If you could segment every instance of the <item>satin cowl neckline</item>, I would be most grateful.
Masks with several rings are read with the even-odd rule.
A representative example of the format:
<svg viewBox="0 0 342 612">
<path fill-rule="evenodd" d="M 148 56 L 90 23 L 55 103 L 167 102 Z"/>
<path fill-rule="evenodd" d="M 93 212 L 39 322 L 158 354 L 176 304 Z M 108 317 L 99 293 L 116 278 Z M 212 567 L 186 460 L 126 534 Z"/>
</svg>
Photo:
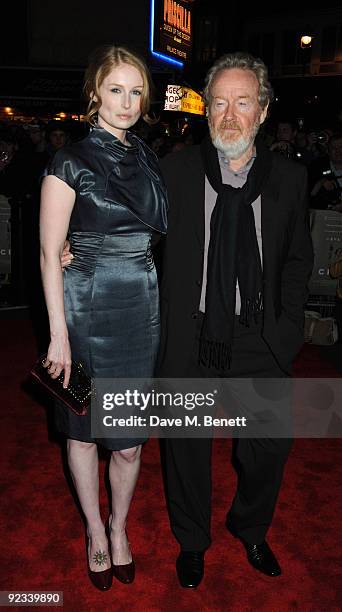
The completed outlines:
<svg viewBox="0 0 342 612">
<path fill-rule="evenodd" d="M 144 224 L 161 233 L 166 233 L 167 227 L 167 216 L 168 206 L 166 189 L 160 171 L 157 157 L 144 141 L 131 132 L 127 132 L 127 138 L 131 146 L 125 145 L 115 136 L 103 128 L 94 126 L 88 137 L 91 142 L 100 147 L 108 154 L 108 159 L 113 160 L 113 167 L 107 177 L 104 200 L 125 206 Z"/>
</svg>

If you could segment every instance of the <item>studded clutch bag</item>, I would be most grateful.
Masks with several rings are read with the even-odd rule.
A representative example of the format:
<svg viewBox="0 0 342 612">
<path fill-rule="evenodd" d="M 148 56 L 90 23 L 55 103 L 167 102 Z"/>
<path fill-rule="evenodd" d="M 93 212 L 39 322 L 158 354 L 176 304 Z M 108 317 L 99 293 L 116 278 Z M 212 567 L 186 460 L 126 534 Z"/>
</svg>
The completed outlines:
<svg viewBox="0 0 342 612">
<path fill-rule="evenodd" d="M 68 386 L 66 389 L 63 388 L 64 374 L 63 370 L 56 379 L 52 379 L 46 368 L 43 365 L 47 357 L 46 353 L 40 357 L 31 371 L 31 375 L 43 385 L 50 393 L 61 401 L 71 410 L 79 416 L 85 415 L 91 400 L 91 392 L 92 390 L 91 379 L 86 373 L 81 363 L 72 362 L 70 378 Z"/>
</svg>

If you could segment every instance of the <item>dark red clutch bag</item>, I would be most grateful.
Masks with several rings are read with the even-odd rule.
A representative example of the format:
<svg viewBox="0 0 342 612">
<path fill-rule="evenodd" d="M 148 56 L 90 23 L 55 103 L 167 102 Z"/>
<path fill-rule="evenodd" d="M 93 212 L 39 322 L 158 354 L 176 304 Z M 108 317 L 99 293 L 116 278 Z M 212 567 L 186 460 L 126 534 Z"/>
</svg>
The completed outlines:
<svg viewBox="0 0 342 612">
<path fill-rule="evenodd" d="M 58 378 L 52 379 L 46 368 L 43 367 L 47 356 L 46 354 L 40 357 L 31 371 L 31 375 L 37 380 L 52 394 L 61 401 L 78 416 L 82 416 L 86 414 L 91 400 L 91 389 L 92 391 L 91 378 L 85 372 L 81 363 L 72 362 L 70 379 L 68 387 L 63 389 L 64 374 L 63 370 Z"/>
</svg>

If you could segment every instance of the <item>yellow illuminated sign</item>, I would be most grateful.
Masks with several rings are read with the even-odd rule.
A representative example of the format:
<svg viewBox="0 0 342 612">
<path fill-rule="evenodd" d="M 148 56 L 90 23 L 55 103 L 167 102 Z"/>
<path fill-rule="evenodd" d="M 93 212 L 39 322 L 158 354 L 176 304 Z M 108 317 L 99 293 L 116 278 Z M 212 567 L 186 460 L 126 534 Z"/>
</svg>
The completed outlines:
<svg viewBox="0 0 342 612">
<path fill-rule="evenodd" d="M 174 85 L 168 85 L 166 92 L 164 110 L 177 111 L 182 111 L 188 113 L 203 115 L 205 114 L 205 105 L 202 97 L 192 89 L 186 87 Z"/>
</svg>

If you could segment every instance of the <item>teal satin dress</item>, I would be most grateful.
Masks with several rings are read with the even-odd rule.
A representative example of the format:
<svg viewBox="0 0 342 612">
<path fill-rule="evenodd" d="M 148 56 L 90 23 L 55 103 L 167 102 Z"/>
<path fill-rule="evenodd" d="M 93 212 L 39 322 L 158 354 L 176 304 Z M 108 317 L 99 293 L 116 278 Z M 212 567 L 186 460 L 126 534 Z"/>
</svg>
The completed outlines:
<svg viewBox="0 0 342 612">
<path fill-rule="evenodd" d="M 70 221 L 69 237 L 74 258 L 64 273 L 64 297 L 66 318 L 73 360 L 81 361 L 89 375 L 94 378 L 148 378 L 153 376 L 159 341 L 159 306 L 157 276 L 151 249 L 152 234 L 166 232 L 167 214 L 167 200 L 156 157 L 143 141 L 129 132 L 128 137 L 131 146 L 127 146 L 104 129 L 97 127 L 81 142 L 63 148 L 56 154 L 47 171 L 64 181 L 76 191 L 76 199 Z M 88 442 L 96 441 L 91 437 L 91 414 L 79 417 L 59 403 L 55 408 L 55 421 L 57 429 L 68 437 Z M 102 438 L 97 441 L 111 450 L 118 450 L 138 445 L 142 440 Z"/>
</svg>

